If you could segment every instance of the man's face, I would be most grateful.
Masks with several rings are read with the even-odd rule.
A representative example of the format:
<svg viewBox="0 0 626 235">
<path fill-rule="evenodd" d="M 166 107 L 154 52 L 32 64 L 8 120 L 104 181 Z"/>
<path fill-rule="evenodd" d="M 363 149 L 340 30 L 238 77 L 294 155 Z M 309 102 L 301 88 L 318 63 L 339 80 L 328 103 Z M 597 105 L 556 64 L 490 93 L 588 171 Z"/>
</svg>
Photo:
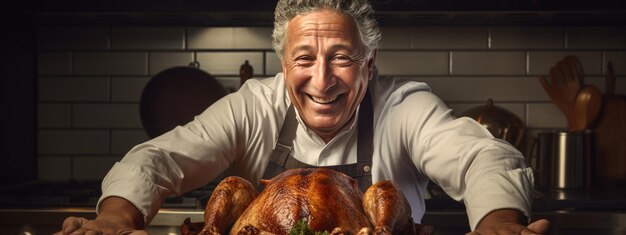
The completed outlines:
<svg viewBox="0 0 626 235">
<path fill-rule="evenodd" d="M 303 15 L 296 16 L 289 22 L 282 64 L 282 69 L 285 76 L 285 84 L 292 102 L 304 122 L 327 143 L 353 118 L 355 111 L 366 91 L 368 82 L 373 74 L 374 54 L 368 55 L 367 50 L 359 36 L 355 23 L 350 17 L 328 10 L 322 10 Z"/>
</svg>

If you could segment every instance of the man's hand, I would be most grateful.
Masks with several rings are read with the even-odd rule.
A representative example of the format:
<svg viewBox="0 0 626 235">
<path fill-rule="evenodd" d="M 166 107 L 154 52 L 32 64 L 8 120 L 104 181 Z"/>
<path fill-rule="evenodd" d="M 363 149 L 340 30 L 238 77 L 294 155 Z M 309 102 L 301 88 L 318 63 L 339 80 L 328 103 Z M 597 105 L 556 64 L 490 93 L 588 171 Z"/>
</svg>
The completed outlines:
<svg viewBox="0 0 626 235">
<path fill-rule="evenodd" d="M 54 234 L 55 235 L 94 235 L 98 234 L 103 235 L 147 235 L 148 233 L 143 230 L 136 230 L 132 228 L 123 227 L 113 222 L 101 219 L 89 220 L 85 218 L 79 217 L 69 217 L 64 220 L 62 227 L 62 230 Z"/>
<path fill-rule="evenodd" d="M 101 203 L 99 215 L 93 220 L 89 220 L 85 218 L 75 217 L 69 217 L 64 220 L 61 231 L 54 234 L 55 235 L 110 235 L 147 235 L 148 233 L 143 230 L 144 226 L 143 216 L 135 206 L 125 199 L 118 197 L 108 197 Z"/>
<path fill-rule="evenodd" d="M 504 209 L 494 211 L 485 216 L 477 226 L 475 231 L 465 234 L 468 235 L 476 235 L 499 234 L 520 234 L 524 235 L 541 234 L 547 234 L 550 223 L 547 219 L 542 219 L 534 222 L 527 226 L 526 225 L 526 219 L 524 215 L 516 210 Z"/>
</svg>

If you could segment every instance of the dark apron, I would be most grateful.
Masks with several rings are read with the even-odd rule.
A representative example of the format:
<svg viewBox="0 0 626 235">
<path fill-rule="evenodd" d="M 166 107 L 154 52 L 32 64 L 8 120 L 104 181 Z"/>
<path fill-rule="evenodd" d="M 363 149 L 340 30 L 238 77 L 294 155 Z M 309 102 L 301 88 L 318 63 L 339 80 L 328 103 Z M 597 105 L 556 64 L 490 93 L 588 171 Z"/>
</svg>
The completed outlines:
<svg viewBox="0 0 626 235">
<path fill-rule="evenodd" d="M 324 166 L 322 167 L 335 170 L 344 173 L 357 180 L 362 191 L 364 191 L 372 184 L 371 171 L 372 160 L 373 136 L 372 132 L 373 126 L 373 115 L 371 97 L 368 90 L 365 95 L 360 105 L 358 120 L 357 155 L 357 163 L 344 165 Z M 290 104 L 284 122 L 281 128 L 277 142 L 274 149 L 271 154 L 269 163 L 263 175 L 263 179 L 270 179 L 288 169 L 303 168 L 317 168 L 320 166 L 313 166 L 302 162 L 294 158 L 289 154 L 292 148 L 293 142 L 298 124 L 294 107 Z"/>
</svg>

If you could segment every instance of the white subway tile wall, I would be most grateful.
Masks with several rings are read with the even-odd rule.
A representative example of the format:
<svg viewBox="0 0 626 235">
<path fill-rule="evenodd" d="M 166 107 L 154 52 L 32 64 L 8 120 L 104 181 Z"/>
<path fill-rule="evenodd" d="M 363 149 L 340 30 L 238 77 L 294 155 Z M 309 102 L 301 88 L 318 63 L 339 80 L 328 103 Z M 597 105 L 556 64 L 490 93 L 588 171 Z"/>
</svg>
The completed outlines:
<svg viewBox="0 0 626 235">
<path fill-rule="evenodd" d="M 449 53 L 442 51 L 382 51 L 377 52 L 377 58 L 376 65 L 380 74 L 391 75 L 449 75 Z"/>
<path fill-rule="evenodd" d="M 38 164 L 38 174 L 40 179 L 55 181 L 61 181 L 65 180 L 72 179 L 72 157 L 60 156 L 44 156 L 40 155 L 37 162 Z"/>
<path fill-rule="evenodd" d="M 150 52 L 149 55 L 149 75 L 155 75 L 162 71 L 172 67 L 181 66 L 190 66 L 195 60 L 195 54 L 191 52 Z"/>
<path fill-rule="evenodd" d="M 123 28 L 112 28 L 111 33 L 111 48 L 114 50 L 124 50 L 122 49 L 137 50 L 143 49 L 154 50 L 163 49 L 180 50 L 184 49 L 184 37 L 185 33 L 184 28 L 174 27 L 134 28 L 136 27 L 125 27 Z"/>
<path fill-rule="evenodd" d="M 103 76 L 114 75 L 147 75 L 148 59 L 148 52 L 107 51 L 74 52 L 72 55 L 72 71 L 74 75 L 99 75 Z"/>
<path fill-rule="evenodd" d="M 150 78 L 149 76 L 131 77 L 111 77 L 111 102 L 139 102 L 145 85 L 149 82 Z"/>
<path fill-rule="evenodd" d="M 506 77 L 502 76 L 481 76 L 477 77 L 459 76 L 447 76 L 445 77 L 420 77 L 419 80 L 427 83 L 431 88 L 434 93 L 447 102 L 473 102 L 484 103 L 490 98 L 497 102 L 540 102 L 550 100 L 535 77 L 517 76 Z"/>
<path fill-rule="evenodd" d="M 73 158 L 72 177 L 78 179 L 101 179 L 111 168 L 120 158 L 116 156 L 113 157 L 109 156 L 94 156 L 96 157 L 88 156 L 83 156 L 79 157 Z"/>
<path fill-rule="evenodd" d="M 418 49 L 427 49 L 425 50 L 438 49 L 444 51 L 452 49 L 487 49 L 489 40 L 488 39 L 488 27 L 417 27 L 415 28 L 406 28 L 403 30 L 398 30 L 398 32 L 405 31 L 396 36 L 410 35 L 411 48 Z M 410 34 L 405 33 L 410 31 Z M 385 37 L 383 34 L 383 41 Z"/>
<path fill-rule="evenodd" d="M 89 102 L 108 102 L 110 93 L 108 77 L 87 77 L 83 76 L 69 77 L 56 77 L 40 76 L 38 80 L 38 95 L 39 101 L 63 101 L 68 102 L 72 101 Z"/>
<path fill-rule="evenodd" d="M 490 49 L 564 49 L 564 29 L 559 27 L 492 27 L 490 33 L 491 37 L 490 44 Z"/>
<path fill-rule="evenodd" d="M 626 74 L 626 54 L 623 49 L 623 51 L 607 51 L 604 53 L 605 57 L 603 60 L 603 68 L 602 70 L 604 75 L 606 72 L 606 66 L 610 60 L 612 63 L 614 68 L 614 72 L 617 74 Z"/>
<path fill-rule="evenodd" d="M 247 59 L 253 68 L 254 75 L 258 75 L 263 73 L 263 52 L 198 52 L 196 58 L 200 65 L 200 68 L 214 75 L 238 75 L 240 67 Z"/>
<path fill-rule="evenodd" d="M 237 49 L 271 49 L 272 47 L 271 42 L 272 28 L 235 27 L 218 27 L 214 28 L 187 28 L 188 42 L 188 49 L 224 49 L 228 50 Z"/>
<path fill-rule="evenodd" d="M 214 27 L 210 28 L 187 28 L 187 49 L 224 49 L 235 48 L 234 41 L 234 37 L 235 30 L 231 27 Z"/>
<path fill-rule="evenodd" d="M 273 52 L 267 52 L 265 55 L 265 74 L 267 75 L 271 75 L 276 74 L 280 72 L 282 72 L 282 68 L 280 60 L 276 54 L 276 53 L 272 51 Z"/>
<path fill-rule="evenodd" d="M 233 40 L 234 44 L 234 48 L 239 49 L 265 49 L 272 48 L 272 41 L 271 37 L 272 33 L 272 28 L 254 28 L 248 27 L 244 28 L 240 27 L 238 28 L 234 28 L 234 36 Z"/>
<path fill-rule="evenodd" d="M 271 46 L 271 28 L 256 27 L 45 27 L 37 31 L 38 101 L 38 130 L 39 178 L 47 180 L 100 180 L 111 166 L 135 145 L 148 139 L 141 125 L 138 107 L 142 90 L 152 76 L 166 69 L 177 66 L 186 66 L 195 61 L 199 62 L 201 69 L 215 76 L 228 89 L 233 91 L 239 88 L 239 67 L 246 59 L 253 66 L 255 78 L 272 76 L 281 70 L 281 65 Z M 527 128 L 527 138 L 541 130 L 565 127 L 566 121 L 563 115 L 550 100 L 537 80 L 538 75 L 547 74 L 552 66 L 565 55 L 573 54 L 579 57 L 586 75 L 585 83 L 597 85 L 604 92 L 604 77 L 609 60 L 613 63 L 618 77 L 616 92 L 623 95 L 626 90 L 626 28 L 602 27 L 382 27 L 383 36 L 376 62 L 381 75 L 426 82 L 458 115 L 474 107 L 484 105 L 490 97 L 495 104 L 512 112 L 523 120 Z"/>
<path fill-rule="evenodd" d="M 60 155 L 77 154 L 108 154 L 110 147 L 110 130 L 68 129 L 40 129 L 38 133 L 38 153 L 44 155 L 49 155 L 56 154 Z"/>
<path fill-rule="evenodd" d="M 529 75 L 537 75 L 548 74 L 551 67 L 564 57 L 568 55 L 574 55 L 578 57 L 583 67 L 584 74 L 589 75 L 599 75 L 603 69 L 602 66 L 602 51 L 570 51 L 564 50 L 562 51 L 530 51 L 528 54 L 529 59 L 528 70 Z"/>
<path fill-rule="evenodd" d="M 39 29 L 37 32 L 37 45 L 39 50 L 66 50 L 70 49 L 81 50 L 100 50 L 109 49 L 110 28 L 102 27 L 45 27 Z"/>
<path fill-rule="evenodd" d="M 129 151 L 133 147 L 137 144 L 148 140 L 149 138 L 147 134 L 141 129 L 135 129 L 123 130 L 111 130 L 111 154 L 122 155 Z"/>
<path fill-rule="evenodd" d="M 451 54 L 451 74 L 456 75 L 507 75 L 524 75 L 525 71 L 526 53 L 522 51 L 453 51 Z"/>
<path fill-rule="evenodd" d="M 71 52 L 40 52 L 37 57 L 37 65 L 38 73 L 44 75 L 68 75 L 72 74 L 71 61 Z"/>
<path fill-rule="evenodd" d="M 38 109 L 38 128 L 71 128 L 71 104 L 39 104 Z"/>
<path fill-rule="evenodd" d="M 98 103 L 94 104 L 73 104 L 72 117 L 73 126 L 77 128 L 142 128 L 142 127 L 139 115 L 139 104 L 119 104 L 113 103 L 101 104 Z"/>
<path fill-rule="evenodd" d="M 406 27 L 388 27 L 386 28 L 381 28 L 382 39 L 379 46 L 380 49 L 404 49 L 411 48 L 411 42 L 410 37 L 406 37 L 405 34 L 409 33 Z"/>
<path fill-rule="evenodd" d="M 609 50 L 616 49 L 626 49 L 626 31 L 624 28 L 606 27 L 571 27 L 566 29 L 567 31 L 567 48 L 574 49 L 590 49 L 594 50 L 599 49 L 605 49 Z"/>
</svg>

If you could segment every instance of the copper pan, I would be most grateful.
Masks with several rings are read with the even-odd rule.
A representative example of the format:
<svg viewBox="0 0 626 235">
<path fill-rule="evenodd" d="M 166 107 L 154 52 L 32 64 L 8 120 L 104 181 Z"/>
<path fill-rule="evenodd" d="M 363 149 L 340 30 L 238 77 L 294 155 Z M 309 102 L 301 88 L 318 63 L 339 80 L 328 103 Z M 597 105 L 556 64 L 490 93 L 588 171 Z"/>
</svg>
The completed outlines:
<svg viewBox="0 0 626 235">
<path fill-rule="evenodd" d="M 221 85 L 217 79 L 206 72 L 197 68 L 180 66 L 167 69 L 157 74 L 151 79 L 143 90 L 140 102 L 140 114 L 142 123 L 147 134 L 152 138 L 160 135 L 172 129 L 178 125 L 183 125 L 189 122 L 213 103 L 227 94 L 226 89 Z"/>
</svg>

